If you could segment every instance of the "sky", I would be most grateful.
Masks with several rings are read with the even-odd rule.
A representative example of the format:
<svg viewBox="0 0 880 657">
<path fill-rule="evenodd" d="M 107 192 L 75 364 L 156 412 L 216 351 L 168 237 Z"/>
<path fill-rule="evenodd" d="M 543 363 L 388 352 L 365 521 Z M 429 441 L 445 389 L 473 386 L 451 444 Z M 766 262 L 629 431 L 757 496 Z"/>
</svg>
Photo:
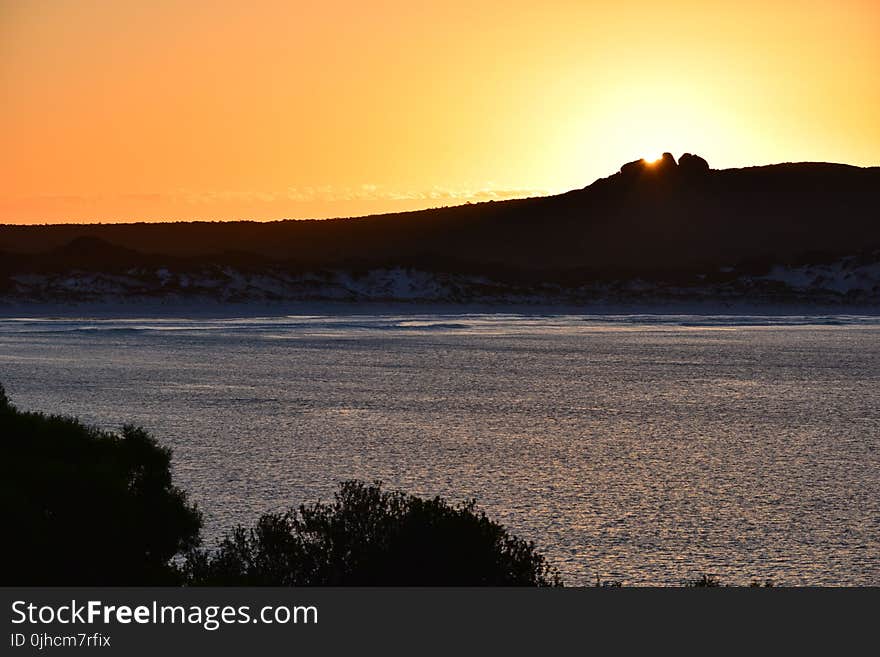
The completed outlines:
<svg viewBox="0 0 880 657">
<path fill-rule="evenodd" d="M 833 161 L 865 166 L 880 164 L 880 1 L 876 0 L 621 0 L 613 2 L 534 0 L 355 1 L 0 0 L 0 223 L 31 223 L 308 218 L 356 215 L 548 194 L 581 187 L 615 172 L 622 163 L 665 151 L 698 153 L 717 169 L 790 161 Z"/>
</svg>

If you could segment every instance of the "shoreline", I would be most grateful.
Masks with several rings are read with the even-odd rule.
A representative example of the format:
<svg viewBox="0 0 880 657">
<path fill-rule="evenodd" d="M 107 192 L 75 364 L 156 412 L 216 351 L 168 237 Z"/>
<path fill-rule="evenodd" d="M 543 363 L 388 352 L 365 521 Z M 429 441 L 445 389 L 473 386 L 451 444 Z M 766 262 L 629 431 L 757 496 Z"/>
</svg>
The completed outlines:
<svg viewBox="0 0 880 657">
<path fill-rule="evenodd" d="M 170 299 L 159 301 L 56 303 L 0 302 L 0 319 L 31 317 L 51 318 L 133 318 L 156 317 L 206 319 L 271 317 L 312 315 L 331 316 L 373 315 L 436 315 L 603 316 L 612 315 L 635 316 L 643 315 L 666 316 L 689 315 L 694 316 L 756 316 L 760 317 L 823 316 L 845 316 L 880 317 L 880 306 L 795 303 L 693 301 L 659 301 L 640 303 L 600 303 L 582 304 L 496 303 L 491 302 L 451 303 L 395 301 L 306 301 L 240 302 L 234 303 L 205 300 Z"/>
</svg>

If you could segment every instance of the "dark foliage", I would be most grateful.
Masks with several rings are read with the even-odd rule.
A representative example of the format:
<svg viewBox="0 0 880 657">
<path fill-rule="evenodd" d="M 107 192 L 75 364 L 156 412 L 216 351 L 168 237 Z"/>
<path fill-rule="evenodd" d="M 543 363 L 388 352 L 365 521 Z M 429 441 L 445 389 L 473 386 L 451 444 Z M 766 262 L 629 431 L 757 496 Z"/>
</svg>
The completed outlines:
<svg viewBox="0 0 880 657">
<path fill-rule="evenodd" d="M 265 514 L 252 529 L 238 528 L 225 538 L 214 552 L 192 551 L 184 567 L 192 585 L 560 585 L 559 577 L 532 544 L 511 535 L 504 528 L 476 510 L 474 501 L 452 506 L 440 497 L 426 500 L 397 491 L 385 491 L 378 482 L 372 485 L 357 481 L 343 482 L 332 503 L 320 502 L 281 514 Z"/>
<path fill-rule="evenodd" d="M 598 572 L 596 575 L 595 588 L 622 588 L 623 584 L 622 580 L 602 580 Z"/>
<path fill-rule="evenodd" d="M 74 418 L 22 412 L 13 407 L 0 386 L 0 510 L 3 520 L 4 536 L 0 568 L 2 585 L 119 585 L 172 584 L 179 581 L 179 575 L 171 560 L 176 554 L 196 547 L 202 518 L 198 510 L 188 503 L 184 492 L 172 485 L 170 471 L 171 450 L 161 447 L 145 430 L 126 425 L 120 435 L 85 426 Z"/>
<path fill-rule="evenodd" d="M 702 574 L 701 576 L 695 579 L 687 581 L 683 586 L 690 588 L 717 588 L 722 586 L 721 580 L 717 576 L 709 574 Z"/>
<path fill-rule="evenodd" d="M 723 582 L 720 577 L 712 574 L 704 574 L 695 579 L 687 580 L 683 586 L 690 588 L 721 588 L 738 587 L 743 586 L 742 584 Z M 773 578 L 766 578 L 763 580 L 751 580 L 747 586 L 751 588 L 773 588 L 779 585 Z"/>
</svg>

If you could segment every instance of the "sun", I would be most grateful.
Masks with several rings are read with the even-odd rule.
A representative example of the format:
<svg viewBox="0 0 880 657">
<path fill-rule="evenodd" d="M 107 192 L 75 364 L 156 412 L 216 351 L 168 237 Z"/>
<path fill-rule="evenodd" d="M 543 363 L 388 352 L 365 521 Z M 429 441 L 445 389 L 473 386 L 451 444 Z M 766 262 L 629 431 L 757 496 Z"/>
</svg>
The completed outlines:
<svg viewBox="0 0 880 657">
<path fill-rule="evenodd" d="M 649 164 L 653 164 L 659 161 L 662 157 L 661 153 L 654 152 L 644 155 L 642 159 L 645 163 Z"/>
</svg>

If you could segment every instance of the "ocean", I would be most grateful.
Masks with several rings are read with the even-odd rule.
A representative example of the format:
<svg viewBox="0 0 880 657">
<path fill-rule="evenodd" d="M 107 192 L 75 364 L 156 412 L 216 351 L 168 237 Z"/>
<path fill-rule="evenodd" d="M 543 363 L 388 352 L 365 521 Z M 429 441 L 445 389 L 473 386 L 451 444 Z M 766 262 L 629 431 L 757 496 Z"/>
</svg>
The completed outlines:
<svg viewBox="0 0 880 657">
<path fill-rule="evenodd" d="M 174 479 L 204 511 L 207 546 L 235 523 L 251 524 L 263 512 L 330 497 L 340 481 L 357 477 L 423 496 L 441 495 L 452 501 L 476 498 L 479 507 L 514 533 L 535 542 L 570 584 L 592 584 L 597 578 L 635 585 L 677 584 L 707 572 L 739 584 L 767 577 L 786 585 L 880 585 L 880 318 L 868 316 L 566 315 L 428 313 L 326 314 L 261 317 L 7 317 L 0 320 L 0 381 L 18 408 L 68 414 L 110 430 L 130 422 L 144 427 L 174 451 Z"/>
</svg>

